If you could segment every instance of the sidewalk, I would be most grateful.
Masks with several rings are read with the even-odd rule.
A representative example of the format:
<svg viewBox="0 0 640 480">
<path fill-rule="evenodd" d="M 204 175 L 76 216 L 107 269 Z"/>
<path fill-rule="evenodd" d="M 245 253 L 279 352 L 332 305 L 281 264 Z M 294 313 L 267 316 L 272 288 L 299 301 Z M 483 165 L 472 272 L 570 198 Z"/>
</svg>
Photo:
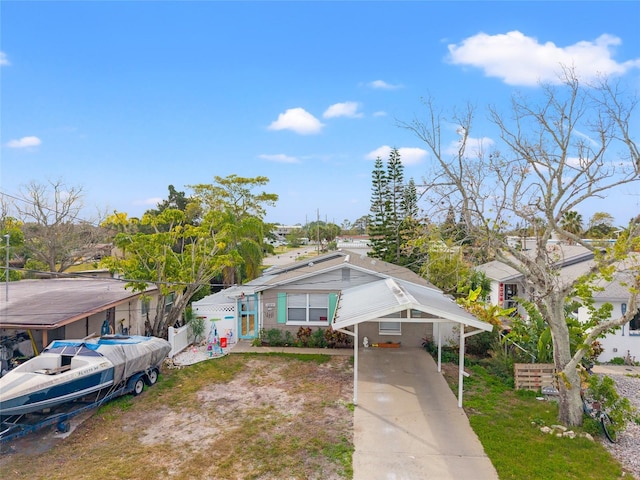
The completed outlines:
<svg viewBox="0 0 640 480">
<path fill-rule="evenodd" d="M 640 375 L 640 366 L 618 365 L 605 364 L 601 365 L 594 365 L 592 369 L 594 373 L 609 375 Z"/>
<path fill-rule="evenodd" d="M 342 356 L 353 356 L 353 348 L 310 348 L 288 347 L 276 347 L 254 346 L 247 340 L 240 340 L 232 346 L 228 353 L 281 353 L 304 354 L 318 354 Z"/>
</svg>

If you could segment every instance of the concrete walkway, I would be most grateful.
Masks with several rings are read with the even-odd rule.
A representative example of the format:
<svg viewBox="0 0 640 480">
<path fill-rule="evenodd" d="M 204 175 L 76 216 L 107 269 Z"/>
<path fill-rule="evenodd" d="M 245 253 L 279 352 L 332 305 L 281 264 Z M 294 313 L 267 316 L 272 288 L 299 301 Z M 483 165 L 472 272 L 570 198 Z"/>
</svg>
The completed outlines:
<svg viewBox="0 0 640 480">
<path fill-rule="evenodd" d="M 451 479 L 498 480 L 497 474 L 470 425 L 464 411 L 457 406 L 457 400 L 430 355 L 421 348 L 403 347 L 399 349 L 360 348 L 359 356 L 358 402 L 354 416 L 354 438 L 355 450 L 353 458 L 354 480 L 402 480 Z"/>
</svg>

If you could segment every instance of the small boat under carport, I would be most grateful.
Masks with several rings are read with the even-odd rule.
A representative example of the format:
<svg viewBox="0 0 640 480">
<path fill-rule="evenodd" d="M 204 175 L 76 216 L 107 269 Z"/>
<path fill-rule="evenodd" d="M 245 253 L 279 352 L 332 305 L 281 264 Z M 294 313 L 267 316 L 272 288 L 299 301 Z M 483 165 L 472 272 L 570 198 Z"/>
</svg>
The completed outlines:
<svg viewBox="0 0 640 480">
<path fill-rule="evenodd" d="M 464 364 L 465 339 L 476 334 L 494 329 L 492 325 L 479 320 L 461 307 L 437 288 L 413 283 L 395 278 L 388 278 L 382 280 L 343 290 L 339 296 L 337 308 L 331 325 L 334 330 L 342 332 L 354 337 L 354 404 L 357 404 L 358 359 L 359 333 L 359 325 L 366 322 L 433 323 L 437 327 L 438 363 L 438 371 L 441 371 L 442 338 L 440 325 L 447 323 L 459 325 L 459 369 L 458 406 L 462 407 L 463 394 Z M 426 315 L 416 315 L 417 311 Z"/>
</svg>

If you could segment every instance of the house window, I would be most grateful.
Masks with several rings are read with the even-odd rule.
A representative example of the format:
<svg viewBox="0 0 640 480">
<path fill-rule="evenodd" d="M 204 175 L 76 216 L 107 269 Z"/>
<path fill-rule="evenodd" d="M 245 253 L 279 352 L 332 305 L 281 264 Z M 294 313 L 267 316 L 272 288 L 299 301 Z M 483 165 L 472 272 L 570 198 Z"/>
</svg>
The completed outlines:
<svg viewBox="0 0 640 480">
<path fill-rule="evenodd" d="M 504 284 L 503 286 L 504 290 L 502 302 L 502 306 L 507 309 L 510 308 L 517 307 L 517 303 L 514 298 L 518 296 L 518 284 Z"/>
<path fill-rule="evenodd" d="M 174 293 L 171 293 L 165 297 L 165 306 L 164 308 L 165 314 L 169 312 L 173 305 L 174 299 Z"/>
<path fill-rule="evenodd" d="M 140 302 L 141 304 L 141 311 L 142 315 L 146 315 L 149 313 L 150 309 L 150 299 L 148 298 L 141 298 Z"/>
<path fill-rule="evenodd" d="M 329 294 L 313 294 L 309 293 L 297 294 L 288 293 L 287 296 L 287 324 L 303 324 L 328 325 L 329 299 Z"/>
<path fill-rule="evenodd" d="M 636 335 L 640 336 L 640 308 L 634 317 L 633 317 L 629 323 L 629 335 Z"/>
<path fill-rule="evenodd" d="M 401 335 L 401 322 L 379 322 L 379 335 Z"/>
</svg>

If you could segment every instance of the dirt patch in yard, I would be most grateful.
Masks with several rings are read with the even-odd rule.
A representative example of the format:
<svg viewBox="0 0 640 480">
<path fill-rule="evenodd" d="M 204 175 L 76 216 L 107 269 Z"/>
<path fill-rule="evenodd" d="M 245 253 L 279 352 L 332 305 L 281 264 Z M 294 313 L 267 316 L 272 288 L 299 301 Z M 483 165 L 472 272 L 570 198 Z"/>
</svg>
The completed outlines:
<svg viewBox="0 0 640 480">
<path fill-rule="evenodd" d="M 328 479 L 351 478 L 353 413 L 351 405 L 353 393 L 353 372 L 350 357 L 334 356 L 305 361 L 293 357 L 253 355 L 231 355 L 178 370 L 164 372 L 159 383 L 138 397 L 123 397 L 95 413 L 66 438 L 54 441 L 43 451 L 41 441 L 50 433 L 41 431 L 4 449 L 0 474 L 17 478 L 103 478 L 152 479 L 172 478 L 214 479 Z"/>
</svg>

